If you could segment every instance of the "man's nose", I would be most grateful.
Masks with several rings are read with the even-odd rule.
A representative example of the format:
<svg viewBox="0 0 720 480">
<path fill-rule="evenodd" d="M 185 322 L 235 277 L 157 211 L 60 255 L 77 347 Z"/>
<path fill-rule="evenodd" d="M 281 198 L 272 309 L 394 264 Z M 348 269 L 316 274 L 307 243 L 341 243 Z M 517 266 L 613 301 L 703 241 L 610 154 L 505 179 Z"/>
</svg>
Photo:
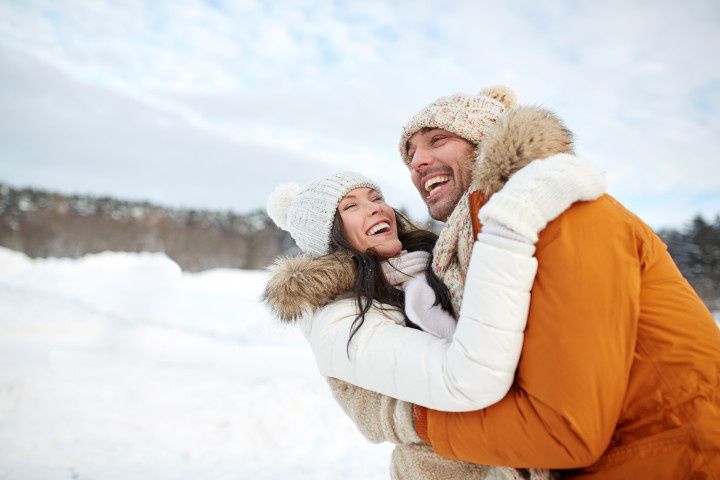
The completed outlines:
<svg viewBox="0 0 720 480">
<path fill-rule="evenodd" d="M 432 161 L 432 157 L 426 149 L 421 148 L 417 148 L 413 154 L 411 159 L 410 166 L 411 170 L 419 170 L 433 162 Z"/>
</svg>

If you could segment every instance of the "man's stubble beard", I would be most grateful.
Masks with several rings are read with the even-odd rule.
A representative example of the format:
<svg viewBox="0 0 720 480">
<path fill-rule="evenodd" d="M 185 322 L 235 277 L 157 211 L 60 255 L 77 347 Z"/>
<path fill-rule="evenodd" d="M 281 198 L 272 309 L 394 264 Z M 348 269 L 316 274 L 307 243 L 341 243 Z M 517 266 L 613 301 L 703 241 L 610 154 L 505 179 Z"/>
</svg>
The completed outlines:
<svg viewBox="0 0 720 480">
<path fill-rule="evenodd" d="M 462 196 L 462 192 L 458 194 L 454 191 L 441 201 L 434 204 L 432 207 L 428 206 L 428 213 L 432 219 L 445 223 L 450 215 L 453 211 Z"/>
</svg>

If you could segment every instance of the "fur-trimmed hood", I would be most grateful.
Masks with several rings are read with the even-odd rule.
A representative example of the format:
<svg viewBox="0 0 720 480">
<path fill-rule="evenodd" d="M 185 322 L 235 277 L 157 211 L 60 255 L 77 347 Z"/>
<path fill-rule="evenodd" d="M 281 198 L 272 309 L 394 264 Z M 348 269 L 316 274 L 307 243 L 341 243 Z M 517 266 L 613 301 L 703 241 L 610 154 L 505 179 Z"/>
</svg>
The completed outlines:
<svg viewBox="0 0 720 480">
<path fill-rule="evenodd" d="M 508 110 L 498 119 L 495 126 L 486 136 L 482 144 L 478 146 L 470 191 L 479 190 L 487 197 L 500 190 L 512 175 L 533 160 L 545 158 L 557 153 L 573 153 L 572 134 L 553 113 L 538 107 L 518 107 Z M 349 254 L 331 254 L 315 258 L 304 255 L 278 258 L 269 269 L 271 275 L 262 296 L 263 300 L 278 318 L 291 323 L 309 309 L 314 309 L 329 303 L 340 294 L 351 289 L 355 281 L 356 265 Z"/>
<path fill-rule="evenodd" d="M 301 255 L 294 257 L 278 257 L 269 268 L 270 278 L 263 292 L 262 300 L 280 320 L 288 322 L 294 321 L 308 309 L 314 309 L 329 303 L 341 293 L 350 290 L 354 284 L 356 275 L 356 265 L 349 254 L 330 254 L 319 257 L 312 257 L 305 255 Z"/>
<path fill-rule="evenodd" d="M 543 159 L 558 153 L 573 153 L 572 133 L 555 114 L 539 107 L 523 106 L 507 110 L 497 121 L 494 128 L 488 132 L 483 142 L 478 147 L 478 156 L 475 163 L 470 191 L 480 190 L 486 198 L 500 190 L 513 174 L 534 160 Z"/>
</svg>

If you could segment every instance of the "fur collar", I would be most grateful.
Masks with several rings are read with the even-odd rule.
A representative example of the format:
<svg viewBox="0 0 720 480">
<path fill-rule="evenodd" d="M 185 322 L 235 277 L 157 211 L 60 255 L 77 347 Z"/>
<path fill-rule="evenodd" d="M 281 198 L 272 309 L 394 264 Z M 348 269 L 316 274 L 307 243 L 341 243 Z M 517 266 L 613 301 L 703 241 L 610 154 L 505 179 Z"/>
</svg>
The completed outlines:
<svg viewBox="0 0 720 480">
<path fill-rule="evenodd" d="M 533 160 L 545 158 L 557 153 L 573 153 L 572 134 L 553 113 L 538 107 L 517 107 L 507 111 L 497 120 L 496 124 L 479 147 L 473 173 L 471 191 L 479 190 L 487 197 L 500 190 L 512 175 Z M 270 277 L 262 296 L 263 300 L 278 318 L 289 323 L 296 320 L 308 309 L 315 309 L 329 303 L 340 294 L 351 289 L 354 284 L 356 268 L 351 256 L 346 254 L 332 254 L 315 258 L 304 255 L 278 258 L 270 268 Z"/>
<path fill-rule="evenodd" d="M 478 156 L 474 166 L 473 180 L 469 191 L 480 190 L 486 198 L 500 190 L 512 175 L 533 160 L 546 158 L 556 153 L 573 153 L 572 134 L 557 116 L 550 111 L 537 107 L 517 107 L 507 111 L 496 121 L 496 125 L 490 130 L 478 148 Z"/>
<path fill-rule="evenodd" d="M 315 309 L 329 303 L 341 293 L 350 290 L 354 284 L 356 275 L 356 265 L 349 254 L 331 254 L 315 258 L 304 255 L 293 257 L 278 257 L 270 268 L 270 278 L 264 290 L 262 300 L 279 319 L 286 322 L 291 322 L 297 319 L 308 309 Z"/>
</svg>

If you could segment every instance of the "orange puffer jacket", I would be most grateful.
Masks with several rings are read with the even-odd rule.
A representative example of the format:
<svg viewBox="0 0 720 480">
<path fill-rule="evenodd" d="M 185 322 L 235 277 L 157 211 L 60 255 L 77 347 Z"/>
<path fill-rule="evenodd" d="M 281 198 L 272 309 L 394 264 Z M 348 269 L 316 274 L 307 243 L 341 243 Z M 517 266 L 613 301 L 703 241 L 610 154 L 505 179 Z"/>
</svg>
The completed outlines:
<svg viewBox="0 0 720 480">
<path fill-rule="evenodd" d="M 577 203 L 546 227 L 540 236 L 536 254 L 539 266 L 533 289 L 524 345 L 514 387 L 502 401 L 478 412 L 449 413 L 414 407 L 417 432 L 441 455 L 476 463 L 559 469 L 569 479 L 720 479 L 720 330 L 706 307 L 680 273 L 660 239 L 646 225 L 607 194 L 596 201 Z"/>
</svg>

